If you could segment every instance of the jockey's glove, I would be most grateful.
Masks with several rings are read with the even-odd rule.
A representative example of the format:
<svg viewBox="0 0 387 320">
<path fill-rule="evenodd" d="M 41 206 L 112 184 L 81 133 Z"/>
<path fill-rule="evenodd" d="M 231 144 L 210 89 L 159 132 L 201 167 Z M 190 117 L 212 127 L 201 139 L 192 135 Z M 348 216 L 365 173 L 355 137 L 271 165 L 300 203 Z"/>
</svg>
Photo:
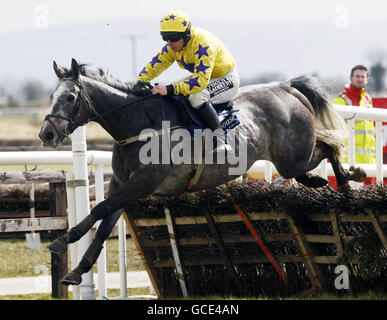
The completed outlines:
<svg viewBox="0 0 387 320">
<path fill-rule="evenodd" d="M 137 83 L 133 86 L 132 90 L 132 94 L 139 96 L 144 96 L 151 95 L 152 93 L 151 91 L 153 87 L 152 86 L 149 82 L 137 81 Z"/>
<path fill-rule="evenodd" d="M 173 97 L 175 95 L 174 92 L 174 87 L 171 83 L 171 85 L 168 85 L 166 86 L 167 90 L 167 95 L 171 97 Z"/>
</svg>

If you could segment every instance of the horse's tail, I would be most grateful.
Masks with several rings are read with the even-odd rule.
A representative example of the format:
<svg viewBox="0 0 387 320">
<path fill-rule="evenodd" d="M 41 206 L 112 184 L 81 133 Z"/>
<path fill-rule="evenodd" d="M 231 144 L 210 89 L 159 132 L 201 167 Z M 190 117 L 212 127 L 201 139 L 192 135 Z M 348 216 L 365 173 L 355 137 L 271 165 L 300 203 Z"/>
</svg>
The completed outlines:
<svg viewBox="0 0 387 320">
<path fill-rule="evenodd" d="M 315 112 L 316 130 L 316 140 L 324 142 L 333 148 L 339 157 L 344 146 L 345 140 L 348 136 L 347 126 L 342 117 L 338 114 L 329 101 L 327 92 L 323 84 L 315 77 L 301 76 L 289 80 L 290 86 L 301 92 L 310 102 Z"/>
</svg>

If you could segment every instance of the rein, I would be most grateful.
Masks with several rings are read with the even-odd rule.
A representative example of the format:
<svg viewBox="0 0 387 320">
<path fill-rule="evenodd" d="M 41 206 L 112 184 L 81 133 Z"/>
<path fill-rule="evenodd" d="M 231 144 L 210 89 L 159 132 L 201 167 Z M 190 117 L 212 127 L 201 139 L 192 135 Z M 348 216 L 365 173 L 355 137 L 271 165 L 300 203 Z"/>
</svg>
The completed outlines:
<svg viewBox="0 0 387 320">
<path fill-rule="evenodd" d="M 117 145 L 121 146 L 125 145 L 141 140 L 145 140 L 145 139 L 153 137 L 154 133 L 149 133 L 140 135 L 128 138 L 116 141 L 115 141 Z M 159 136 L 164 134 L 169 133 L 174 130 L 180 128 L 184 128 L 181 126 L 174 126 L 170 128 L 163 128 L 155 132 L 155 136 Z M 161 96 L 159 96 L 159 101 L 162 113 L 162 116 L 163 120 L 166 120 L 163 101 Z M 141 98 L 137 100 L 138 102 Z M 171 155 L 170 153 L 170 157 L 171 159 Z M 168 149 L 170 150 L 169 146 Z M 145 97 L 146 98 L 149 96 Z M 169 139 L 168 142 L 169 144 Z"/>
<path fill-rule="evenodd" d="M 82 101 L 86 101 L 89 112 L 91 111 L 89 102 L 84 93 L 84 89 L 81 83 L 70 78 L 66 78 L 61 81 L 71 81 L 79 87 L 79 92 L 75 104 L 71 113 L 70 117 L 66 117 L 58 115 L 52 114 L 47 114 L 44 119 L 44 120 L 49 122 L 53 127 L 58 135 L 62 137 L 67 137 L 79 126 L 85 125 L 91 121 L 97 120 L 111 113 L 139 102 L 150 99 L 154 95 L 148 95 L 144 97 L 139 98 L 134 101 L 117 106 L 110 109 L 106 111 L 88 119 L 82 123 L 76 124 L 74 120 L 80 109 Z M 69 122 L 63 133 L 59 132 L 56 126 L 52 121 L 51 118 L 55 118 L 64 120 Z M 142 136 L 139 135 L 135 137 L 121 140 L 115 142 L 120 146 L 128 144 L 139 140 Z M 177 126 L 170 129 L 170 130 L 178 128 Z M 163 130 L 159 130 L 158 132 Z"/>
</svg>

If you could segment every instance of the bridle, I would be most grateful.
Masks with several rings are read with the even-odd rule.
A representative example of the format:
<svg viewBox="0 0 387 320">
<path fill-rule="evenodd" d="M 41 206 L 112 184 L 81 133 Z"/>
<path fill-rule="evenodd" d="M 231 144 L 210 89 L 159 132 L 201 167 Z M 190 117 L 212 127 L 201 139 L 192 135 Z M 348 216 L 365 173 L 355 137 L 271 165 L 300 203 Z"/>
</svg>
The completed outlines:
<svg viewBox="0 0 387 320">
<path fill-rule="evenodd" d="M 76 124 L 75 118 L 79 111 L 83 100 L 86 101 L 89 115 L 91 114 L 91 109 L 90 104 L 86 96 L 85 96 L 83 87 L 81 83 L 71 78 L 65 78 L 60 81 L 71 81 L 79 87 L 79 92 L 75 104 L 71 113 L 70 117 L 66 117 L 58 115 L 53 114 L 49 114 L 45 116 L 44 120 L 47 120 L 53 127 L 61 140 L 65 137 L 68 137 L 77 127 L 85 125 L 90 121 L 94 121 L 101 118 L 106 115 L 139 102 L 149 99 L 153 96 L 152 93 L 144 97 L 139 98 L 133 101 L 111 108 L 104 112 L 99 114 L 94 110 L 97 115 L 93 117 L 88 117 L 84 122 Z M 69 122 L 63 133 L 59 131 L 51 119 L 61 119 Z M 115 142 L 119 145 L 125 145 L 133 142 L 138 141 L 140 136 L 133 137 L 117 141 Z M 160 97 L 160 101 L 163 117 L 165 121 L 165 115 L 163 105 Z M 170 129 L 173 130 L 182 127 L 180 126 L 176 126 Z M 163 130 L 159 130 L 158 133 L 160 135 L 159 131 L 163 132 Z"/>
<path fill-rule="evenodd" d="M 79 112 L 82 102 L 85 101 L 90 114 L 90 106 L 89 102 L 84 93 L 83 85 L 79 82 L 71 78 L 67 78 L 60 81 L 71 81 L 79 87 L 79 92 L 76 99 L 74 106 L 71 113 L 69 117 L 65 117 L 60 115 L 52 114 L 47 114 L 44 119 L 44 120 L 49 122 L 53 127 L 60 138 L 69 136 L 78 126 L 82 126 L 88 123 L 90 120 L 89 118 L 81 124 L 75 122 L 75 117 Z M 53 121 L 51 120 L 52 118 L 57 119 L 61 119 L 69 122 L 63 132 L 59 132 L 59 131 Z"/>
</svg>

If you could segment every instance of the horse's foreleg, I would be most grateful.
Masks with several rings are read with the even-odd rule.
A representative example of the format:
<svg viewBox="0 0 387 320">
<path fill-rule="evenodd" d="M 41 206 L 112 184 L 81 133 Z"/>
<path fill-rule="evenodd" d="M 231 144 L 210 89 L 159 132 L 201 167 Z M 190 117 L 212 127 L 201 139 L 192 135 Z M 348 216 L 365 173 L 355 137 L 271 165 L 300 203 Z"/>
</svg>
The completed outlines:
<svg viewBox="0 0 387 320">
<path fill-rule="evenodd" d="M 79 240 L 82 236 L 88 232 L 98 219 L 94 215 L 90 214 L 87 217 L 74 227 L 70 229 L 68 233 L 52 242 L 47 248 L 49 250 L 54 253 L 61 254 L 67 251 L 68 244 L 73 243 Z M 119 190 L 120 185 L 117 179 L 113 176 L 109 185 L 109 195 L 114 193 L 118 188 Z M 100 228 L 107 229 L 110 225 L 109 220 L 105 221 L 107 222 L 102 221 Z M 114 225 L 114 223 L 111 227 L 110 233 Z M 105 239 L 101 242 L 103 243 Z"/>
<path fill-rule="evenodd" d="M 77 285 L 81 283 L 82 279 L 82 274 L 87 273 L 93 266 L 97 260 L 103 248 L 104 243 L 111 233 L 120 216 L 121 216 L 122 210 L 117 210 L 117 211 L 105 218 L 104 218 L 99 226 L 94 239 L 84 254 L 81 260 L 76 268 L 66 275 L 64 277 L 61 282 L 66 285 Z M 108 194 L 110 195 L 114 193 L 121 185 L 114 176 L 110 181 Z"/>
<path fill-rule="evenodd" d="M 99 203 L 92 209 L 90 214 L 63 236 L 57 239 L 50 244 L 47 249 L 55 253 L 61 254 L 65 252 L 69 243 L 72 243 L 77 241 L 92 228 L 96 221 L 106 218 L 118 210 L 123 208 L 129 203 L 134 201 L 139 198 L 146 196 L 152 193 L 165 178 L 166 178 L 170 171 L 170 167 L 166 166 L 157 166 L 156 170 L 152 170 L 152 167 L 145 167 L 135 173 L 129 180 L 113 193 L 105 200 Z"/>
<path fill-rule="evenodd" d="M 120 206 L 121 202 L 114 202 L 109 198 L 99 203 L 92 209 L 90 214 L 74 227 L 70 229 L 68 233 L 61 237 L 55 240 L 47 246 L 47 249 L 54 253 L 61 254 L 67 251 L 68 244 L 73 243 L 77 241 L 83 237 L 93 226 L 97 221 L 106 218 L 112 214 L 112 213 L 121 208 Z"/>
<path fill-rule="evenodd" d="M 62 254 L 67 251 L 68 244 L 73 243 L 77 241 L 92 228 L 96 221 L 95 217 L 89 215 L 85 218 L 78 224 L 69 230 L 66 234 L 59 238 L 55 240 L 47 246 L 47 249 L 52 252 L 58 254 Z"/>
<path fill-rule="evenodd" d="M 84 254 L 80 262 L 77 267 L 64 277 L 60 282 L 66 285 L 79 285 L 82 280 L 82 274 L 86 273 L 91 270 L 91 269 L 97 260 L 103 248 L 103 244 L 109 236 L 122 213 L 122 210 L 118 210 L 107 217 L 103 219 L 96 233 L 95 237 L 90 245 Z"/>
</svg>

